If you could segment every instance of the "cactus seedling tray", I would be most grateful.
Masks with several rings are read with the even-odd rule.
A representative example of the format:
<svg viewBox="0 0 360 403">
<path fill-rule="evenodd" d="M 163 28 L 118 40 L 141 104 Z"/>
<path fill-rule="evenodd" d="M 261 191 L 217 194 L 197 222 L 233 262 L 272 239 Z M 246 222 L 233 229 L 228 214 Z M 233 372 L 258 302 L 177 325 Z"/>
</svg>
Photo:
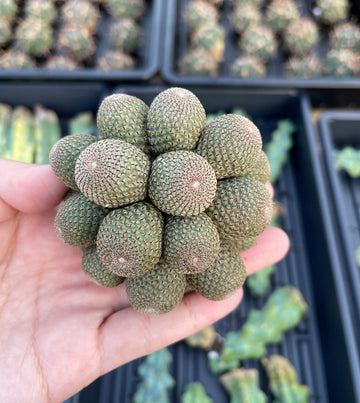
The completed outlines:
<svg viewBox="0 0 360 403">
<path fill-rule="evenodd" d="M 347 345 L 352 347 L 349 353 L 352 359 L 353 375 L 356 387 L 358 402 L 360 402 L 360 342 L 359 338 L 360 320 L 360 267 L 356 264 L 355 251 L 360 244 L 360 178 L 352 178 L 344 171 L 337 171 L 335 167 L 334 150 L 350 146 L 359 149 L 360 145 L 360 111 L 339 111 L 323 112 L 319 119 L 320 138 L 323 151 L 324 161 L 329 187 L 329 199 L 333 213 L 333 233 L 338 235 L 336 252 L 339 257 L 339 265 L 332 270 L 339 270 L 343 279 L 341 286 L 345 288 L 342 305 L 344 315 L 351 316 L 346 328 L 350 341 Z"/>
<path fill-rule="evenodd" d="M 286 333 L 282 343 L 268 347 L 268 353 L 282 353 L 294 364 L 299 376 L 300 383 L 307 384 L 311 391 L 310 402 L 353 401 L 353 393 L 347 356 L 345 352 L 345 344 L 337 302 L 334 296 L 334 284 L 328 275 L 329 259 L 324 251 L 324 246 L 321 233 L 309 242 L 303 228 L 309 225 L 308 220 L 320 230 L 320 217 L 316 209 L 318 205 L 312 171 L 308 162 L 309 143 L 305 134 L 306 122 L 310 116 L 306 103 L 295 91 L 285 90 L 247 90 L 219 88 L 215 89 L 191 89 L 200 99 L 208 113 L 220 111 L 230 112 L 235 106 L 245 109 L 250 116 L 259 127 L 265 142 L 269 140 L 271 132 L 275 129 L 278 119 L 291 118 L 297 126 L 297 130 L 291 162 L 286 165 L 276 188 L 276 199 L 284 205 L 286 214 L 280 223 L 290 236 L 292 244 L 290 252 L 284 260 L 278 264 L 272 280 L 271 293 L 277 286 L 292 285 L 300 289 L 309 306 L 309 312 L 305 320 L 296 328 Z M 207 354 L 202 350 L 189 348 L 184 342 L 178 342 L 169 348 L 174 358 L 170 370 L 176 384 L 169 394 L 169 402 L 180 402 L 184 387 L 188 382 L 201 381 L 214 402 L 225 402 L 230 401 L 217 378 L 208 368 Z M 113 403 L 117 402 L 130 403 L 140 381 L 137 370 L 143 359 L 137 359 L 101 377 L 68 401 L 68 403 Z M 235 312 L 220 321 L 216 325 L 217 330 L 222 333 L 241 328 L 250 308 L 261 308 L 267 298 L 253 298 L 246 292 L 243 302 Z M 124 87 L 117 88 L 112 92 L 123 92 L 142 98 L 148 105 L 163 88 L 145 87 Z M 316 270 L 326 277 L 326 282 L 312 283 L 312 274 Z M 244 362 L 245 367 L 260 368 L 259 361 L 249 360 Z M 270 397 L 264 373 L 261 369 L 261 386 Z M 322 263 L 318 266 L 310 251 L 314 252 Z M 307 204 L 303 203 L 300 197 L 302 193 L 307 194 Z M 323 299 L 331 304 L 329 308 L 320 306 Z M 326 316 L 326 309 L 330 309 L 331 315 Z M 322 320 L 319 327 L 319 313 Z M 314 217 L 310 216 L 315 208 Z M 317 312 L 318 305 L 322 309 Z M 322 299 L 318 301 L 319 294 Z"/>
<path fill-rule="evenodd" d="M 33 69 L 10 70 L 0 69 L 0 80 L 64 80 L 113 81 L 111 82 L 128 81 L 144 81 L 148 80 L 154 76 L 160 68 L 160 47 L 164 4 L 164 0 L 146 0 L 146 10 L 144 14 L 140 19 L 139 23 L 143 31 L 141 47 L 135 52 L 136 66 L 131 70 L 104 71 L 96 69 L 94 65 L 95 61 L 91 60 L 82 68 L 70 71 L 45 69 L 40 67 Z M 96 48 L 95 57 L 102 55 L 108 50 L 112 49 L 108 36 L 109 25 L 113 19 L 101 7 L 101 18 L 96 30 Z"/>
<path fill-rule="evenodd" d="M 180 70 L 180 62 L 189 48 L 189 30 L 184 20 L 184 11 L 186 6 L 191 0 L 168 0 L 166 14 L 166 32 L 164 48 L 164 56 L 162 70 L 162 75 L 166 82 L 177 85 L 232 86 L 252 87 L 321 88 L 360 88 L 360 77 L 354 78 L 323 77 L 309 78 L 286 77 L 283 73 L 283 66 L 287 56 L 280 46 L 277 52 L 270 60 L 268 65 L 267 76 L 260 78 L 239 78 L 231 75 L 231 66 L 234 60 L 241 54 L 237 46 L 237 38 L 229 19 L 233 12 L 232 0 L 224 0 L 223 6 L 219 9 L 220 15 L 219 23 L 224 27 L 226 33 L 224 59 L 220 66 L 219 75 L 215 77 L 183 75 Z M 321 26 L 321 38 L 319 42 L 314 48 L 314 52 L 322 59 L 329 48 L 328 39 L 328 28 Z M 314 4 L 311 0 L 295 0 L 302 16 L 311 17 Z M 353 2 L 351 10 L 353 16 L 359 16 L 360 11 L 357 4 Z"/>
</svg>

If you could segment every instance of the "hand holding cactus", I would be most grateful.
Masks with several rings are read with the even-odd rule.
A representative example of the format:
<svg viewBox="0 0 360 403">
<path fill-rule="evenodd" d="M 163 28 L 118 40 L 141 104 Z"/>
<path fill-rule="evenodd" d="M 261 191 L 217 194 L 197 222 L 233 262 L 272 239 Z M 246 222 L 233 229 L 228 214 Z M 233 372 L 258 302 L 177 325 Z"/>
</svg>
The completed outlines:
<svg viewBox="0 0 360 403">
<path fill-rule="evenodd" d="M 38 166 L 0 159 L 1 178 L 0 183 L 0 340 L 0 371 L 6 371 L 7 376 L 0 381 L 0 401 L 62 401 L 69 397 L 101 375 L 131 360 L 149 353 L 193 333 L 223 317 L 237 306 L 242 296 L 241 290 L 227 300 L 217 302 L 207 300 L 196 293 L 191 293 L 171 312 L 165 315 L 150 317 L 136 312 L 130 307 L 125 290 L 125 284 L 110 289 L 101 287 L 91 282 L 81 269 L 81 251 L 60 241 L 54 230 L 54 220 L 56 209 L 68 189 L 55 176 L 48 165 Z M 288 249 L 288 238 L 280 229 L 268 228 L 260 236 L 256 245 L 252 249 L 241 253 L 249 274 L 281 259 Z"/>
</svg>

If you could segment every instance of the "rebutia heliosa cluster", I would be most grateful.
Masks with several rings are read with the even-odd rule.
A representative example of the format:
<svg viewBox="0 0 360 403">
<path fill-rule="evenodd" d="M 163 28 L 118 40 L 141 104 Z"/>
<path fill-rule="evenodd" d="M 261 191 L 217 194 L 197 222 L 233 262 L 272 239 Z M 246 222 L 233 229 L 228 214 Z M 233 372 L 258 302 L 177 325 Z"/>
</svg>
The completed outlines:
<svg viewBox="0 0 360 403">
<path fill-rule="evenodd" d="M 210 300 L 226 299 L 244 284 L 246 273 L 238 248 L 251 246 L 268 225 L 272 215 L 272 199 L 265 185 L 270 173 L 268 161 L 262 149 L 262 139 L 258 128 L 248 119 L 239 115 L 225 114 L 207 123 L 204 107 L 194 93 L 182 88 L 170 88 L 156 95 L 149 108 L 141 99 L 121 93 L 110 95 L 103 100 L 98 110 L 97 121 L 100 138 L 85 134 L 74 134 L 63 138 L 55 144 L 50 154 L 50 163 L 56 175 L 71 189 L 59 209 L 55 219 L 56 234 L 66 243 L 83 248 L 83 270 L 95 283 L 111 288 L 125 281 L 129 300 L 134 309 L 146 314 L 161 314 L 172 310 L 189 290 L 194 290 Z"/>
</svg>

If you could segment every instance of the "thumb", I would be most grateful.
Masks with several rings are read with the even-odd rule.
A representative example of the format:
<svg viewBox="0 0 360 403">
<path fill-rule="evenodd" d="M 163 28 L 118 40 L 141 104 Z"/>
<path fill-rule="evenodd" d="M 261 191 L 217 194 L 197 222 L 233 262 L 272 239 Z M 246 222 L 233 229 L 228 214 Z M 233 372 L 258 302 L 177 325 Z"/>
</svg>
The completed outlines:
<svg viewBox="0 0 360 403">
<path fill-rule="evenodd" d="M 0 200 L 7 205 L 8 210 L 12 208 L 25 213 L 34 213 L 44 211 L 53 208 L 62 200 L 68 189 L 55 175 L 49 165 L 42 165 L 28 164 L 10 160 L 0 159 Z"/>
</svg>

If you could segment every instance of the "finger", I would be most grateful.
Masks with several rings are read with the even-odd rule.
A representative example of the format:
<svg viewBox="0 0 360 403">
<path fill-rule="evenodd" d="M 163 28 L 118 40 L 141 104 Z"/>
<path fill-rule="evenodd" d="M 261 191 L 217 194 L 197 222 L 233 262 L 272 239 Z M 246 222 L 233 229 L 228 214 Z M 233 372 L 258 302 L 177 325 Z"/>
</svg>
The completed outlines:
<svg viewBox="0 0 360 403">
<path fill-rule="evenodd" d="M 6 221 L 15 215 L 17 210 L 15 209 L 0 198 L 0 223 Z"/>
<path fill-rule="evenodd" d="M 249 275 L 265 267 L 280 261 L 286 254 L 290 245 L 289 239 L 286 233 L 281 229 L 274 227 L 268 227 L 258 238 L 256 245 L 249 249 L 240 253 L 244 261 L 248 275 Z"/>
<path fill-rule="evenodd" d="M 101 362 L 100 375 L 109 371 L 129 361 L 150 353 L 182 339 L 217 321 L 235 309 L 242 299 L 243 292 L 241 288 L 233 295 L 224 301 L 210 301 L 196 293 L 187 294 L 176 308 L 170 312 L 159 316 L 152 316 L 144 315 L 135 311 L 130 307 L 122 310 L 112 315 L 104 322 L 99 330 L 101 343 Z"/>
<path fill-rule="evenodd" d="M 265 185 L 265 186 L 269 191 L 271 195 L 272 199 L 274 196 L 274 190 L 272 184 L 270 182 L 266 182 Z"/>
<path fill-rule="evenodd" d="M 0 170 L 1 174 L 0 185 L 0 198 L 11 207 L 23 212 L 30 213 L 40 212 L 56 206 L 63 198 L 68 189 L 55 175 L 49 165 L 43 165 L 27 164 L 15 161 L 0 159 Z"/>
</svg>

